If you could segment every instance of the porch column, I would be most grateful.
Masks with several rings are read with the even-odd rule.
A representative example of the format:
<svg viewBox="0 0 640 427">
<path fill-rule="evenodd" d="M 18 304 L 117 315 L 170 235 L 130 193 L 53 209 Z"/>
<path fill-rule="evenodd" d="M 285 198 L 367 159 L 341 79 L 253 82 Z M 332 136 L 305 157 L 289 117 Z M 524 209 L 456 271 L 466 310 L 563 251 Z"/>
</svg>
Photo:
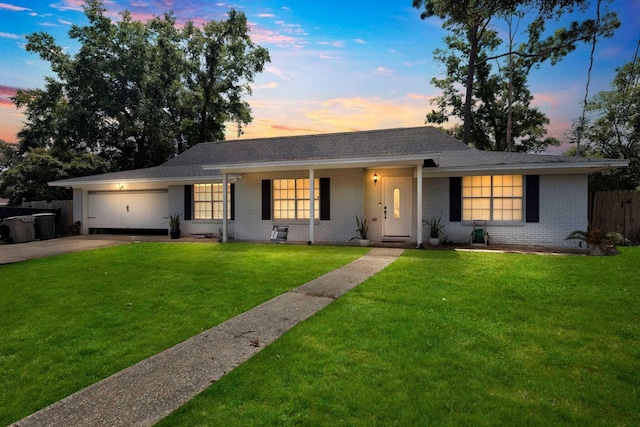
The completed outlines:
<svg viewBox="0 0 640 427">
<path fill-rule="evenodd" d="M 222 217 L 223 221 L 222 228 L 222 241 L 227 243 L 227 217 L 228 211 L 227 213 L 228 196 L 227 192 L 228 184 L 228 175 L 225 171 L 223 174 L 223 213 Z"/>
<path fill-rule="evenodd" d="M 419 248 L 423 241 L 423 232 L 422 225 L 423 207 L 422 203 L 423 199 L 423 176 L 422 163 L 416 165 L 416 170 L 417 184 L 416 188 L 417 194 L 416 200 L 417 200 L 417 245 Z"/>
<path fill-rule="evenodd" d="M 309 224 L 310 230 L 309 241 L 313 244 L 315 241 L 314 237 L 315 233 L 314 234 L 315 218 L 315 211 L 314 206 L 315 208 L 314 199 L 315 192 L 314 181 L 314 170 L 310 168 L 309 172 L 310 188 L 310 193 L 309 197 L 310 203 L 310 220 Z"/>
<path fill-rule="evenodd" d="M 80 229 L 80 234 L 89 234 L 88 215 L 89 204 L 88 201 L 89 191 L 82 189 L 82 223 Z"/>
</svg>

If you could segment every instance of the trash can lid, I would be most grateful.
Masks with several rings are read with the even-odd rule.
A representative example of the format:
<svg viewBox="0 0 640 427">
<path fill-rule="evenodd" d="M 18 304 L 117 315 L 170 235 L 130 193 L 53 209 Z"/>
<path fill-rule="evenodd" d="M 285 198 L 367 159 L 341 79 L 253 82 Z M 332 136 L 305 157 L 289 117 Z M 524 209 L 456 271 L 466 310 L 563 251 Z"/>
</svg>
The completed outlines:
<svg viewBox="0 0 640 427">
<path fill-rule="evenodd" d="M 35 222 L 35 218 L 34 217 L 29 215 L 30 216 L 15 216 L 6 218 L 5 220 L 9 220 L 20 221 L 25 223 L 30 222 Z"/>
</svg>

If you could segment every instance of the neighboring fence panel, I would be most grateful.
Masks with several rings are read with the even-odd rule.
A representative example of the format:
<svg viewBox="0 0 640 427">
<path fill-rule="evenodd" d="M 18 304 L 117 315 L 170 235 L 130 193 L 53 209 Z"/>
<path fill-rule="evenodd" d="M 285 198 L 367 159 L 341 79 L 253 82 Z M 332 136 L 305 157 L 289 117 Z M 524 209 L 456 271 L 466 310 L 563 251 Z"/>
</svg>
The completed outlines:
<svg viewBox="0 0 640 427">
<path fill-rule="evenodd" d="M 60 234 L 68 234 L 69 228 L 73 223 L 73 200 L 54 200 L 49 202 L 45 201 L 41 201 L 23 202 L 22 207 L 25 208 L 46 209 L 59 210 L 60 215 L 57 226 Z"/>
<path fill-rule="evenodd" d="M 605 232 L 613 231 L 621 233 L 624 237 L 635 243 L 640 243 L 640 191 L 617 191 L 613 192 L 598 192 L 590 194 L 590 209 L 589 216 L 591 229 L 597 228 Z"/>
</svg>

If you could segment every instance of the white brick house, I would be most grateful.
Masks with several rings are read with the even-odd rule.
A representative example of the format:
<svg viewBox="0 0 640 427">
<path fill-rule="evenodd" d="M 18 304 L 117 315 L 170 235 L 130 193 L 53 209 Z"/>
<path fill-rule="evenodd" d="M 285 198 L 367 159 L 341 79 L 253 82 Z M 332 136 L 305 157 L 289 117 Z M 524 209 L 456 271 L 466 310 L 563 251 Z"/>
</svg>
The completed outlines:
<svg viewBox="0 0 640 427">
<path fill-rule="evenodd" d="M 599 159 L 481 151 L 469 147 L 434 128 L 426 127 L 245 140 L 199 144 L 158 167 L 62 180 L 50 183 L 54 186 L 72 187 L 74 191 L 74 219 L 81 222 L 82 233 L 131 231 L 168 233 L 168 215 L 178 213 L 182 216 L 182 233 L 219 235 L 224 239 L 268 241 L 274 225 L 289 225 L 289 241 L 343 243 L 356 235 L 356 216 L 368 219 L 371 242 L 404 241 L 421 245 L 429 237 L 425 222 L 441 216 L 446 240 L 458 243 L 468 243 L 474 220 L 485 219 L 492 243 L 559 247 L 576 245 L 563 239 L 573 230 L 587 228 L 588 174 L 599 170 L 627 166 L 627 160 Z"/>
</svg>

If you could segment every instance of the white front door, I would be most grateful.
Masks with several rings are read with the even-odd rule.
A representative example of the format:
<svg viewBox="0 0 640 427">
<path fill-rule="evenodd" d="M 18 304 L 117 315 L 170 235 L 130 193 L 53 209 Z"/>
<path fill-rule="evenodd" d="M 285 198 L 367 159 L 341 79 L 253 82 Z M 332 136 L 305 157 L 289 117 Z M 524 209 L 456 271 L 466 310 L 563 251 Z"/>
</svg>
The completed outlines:
<svg viewBox="0 0 640 427">
<path fill-rule="evenodd" d="M 387 178 L 383 179 L 384 192 L 383 213 L 383 237 L 391 238 L 396 237 L 409 237 L 411 232 L 411 208 L 412 204 L 411 185 L 412 178 L 406 177 L 398 177 L 396 178 Z"/>
</svg>

